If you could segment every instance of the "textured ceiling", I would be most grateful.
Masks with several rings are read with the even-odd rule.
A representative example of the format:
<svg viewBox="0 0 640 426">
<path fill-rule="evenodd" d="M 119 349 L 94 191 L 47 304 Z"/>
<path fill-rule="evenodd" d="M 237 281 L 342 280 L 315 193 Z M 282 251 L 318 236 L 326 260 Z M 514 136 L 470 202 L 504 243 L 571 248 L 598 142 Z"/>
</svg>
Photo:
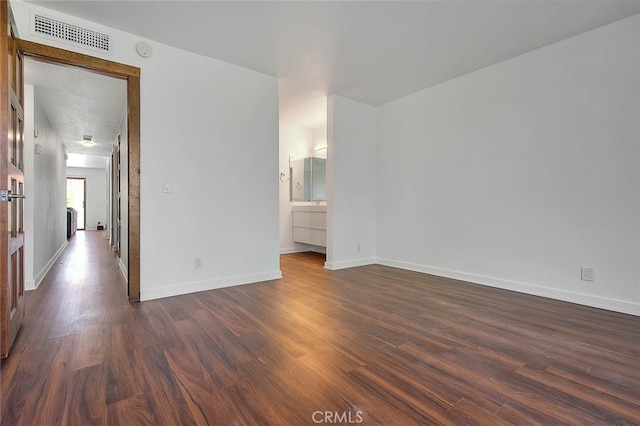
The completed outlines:
<svg viewBox="0 0 640 426">
<path fill-rule="evenodd" d="M 326 95 L 336 94 L 372 105 L 378 105 L 504 60 L 635 14 L 640 12 L 640 0 L 461 0 L 403 1 L 284 1 L 172 1 L 158 0 L 136 1 L 68 1 L 47 0 L 30 2 L 176 47 L 279 77 L 281 98 L 280 111 L 281 122 L 302 127 L 313 128 L 323 125 L 326 118 Z"/>
<path fill-rule="evenodd" d="M 126 108 L 126 81 L 104 76 L 79 69 L 55 65 L 34 60 L 26 59 L 24 80 L 26 84 L 33 85 L 36 99 L 43 108 L 52 126 L 65 145 L 68 153 L 105 156 L 110 155 L 112 145 L 118 133 Z M 93 147 L 85 147 L 80 142 L 84 135 L 91 135 L 97 145 Z"/>
</svg>

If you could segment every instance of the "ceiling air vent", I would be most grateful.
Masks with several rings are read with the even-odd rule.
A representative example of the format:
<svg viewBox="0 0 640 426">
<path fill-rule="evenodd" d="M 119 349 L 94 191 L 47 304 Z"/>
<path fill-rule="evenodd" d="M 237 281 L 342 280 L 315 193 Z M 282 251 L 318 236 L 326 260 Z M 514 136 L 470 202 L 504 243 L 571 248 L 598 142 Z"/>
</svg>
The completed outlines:
<svg viewBox="0 0 640 426">
<path fill-rule="evenodd" d="M 101 52 L 110 52 L 110 35 L 88 29 L 42 15 L 34 13 L 32 21 L 32 34 L 60 41 L 83 46 Z"/>
</svg>

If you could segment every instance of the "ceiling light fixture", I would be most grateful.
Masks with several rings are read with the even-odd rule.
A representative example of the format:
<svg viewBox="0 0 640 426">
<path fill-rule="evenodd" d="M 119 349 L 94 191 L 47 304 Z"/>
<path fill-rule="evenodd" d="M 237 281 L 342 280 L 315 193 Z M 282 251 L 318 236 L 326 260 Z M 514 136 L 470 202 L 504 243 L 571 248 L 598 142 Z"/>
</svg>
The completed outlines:
<svg viewBox="0 0 640 426">
<path fill-rule="evenodd" d="M 89 135 L 84 135 L 82 141 L 80 141 L 81 144 L 87 147 L 92 147 L 96 145 L 98 145 L 93 141 L 93 137 Z"/>
</svg>

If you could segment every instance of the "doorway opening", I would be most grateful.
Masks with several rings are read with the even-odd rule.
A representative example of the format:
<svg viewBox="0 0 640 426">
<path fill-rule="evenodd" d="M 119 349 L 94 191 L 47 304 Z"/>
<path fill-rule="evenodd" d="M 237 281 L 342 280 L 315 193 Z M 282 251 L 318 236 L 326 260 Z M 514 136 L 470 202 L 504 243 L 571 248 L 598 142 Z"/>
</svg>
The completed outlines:
<svg viewBox="0 0 640 426">
<path fill-rule="evenodd" d="M 294 89 L 281 81 L 279 86 L 280 112 L 279 135 L 279 178 L 280 182 L 279 201 L 280 231 L 280 255 L 307 252 L 315 253 L 309 259 L 326 261 L 326 253 L 331 250 L 327 243 L 327 182 L 328 120 L 327 111 L 328 99 L 326 95 L 309 95 L 303 99 Z"/>
<path fill-rule="evenodd" d="M 127 192 L 122 196 L 127 201 L 128 224 L 122 226 L 122 233 L 127 236 L 127 253 L 121 257 L 126 263 L 121 269 L 125 275 L 129 302 L 136 302 L 140 300 L 140 172 L 139 168 L 140 160 L 140 72 L 139 68 L 49 46 L 24 40 L 17 40 L 17 50 L 26 58 L 51 64 L 60 65 L 74 69 L 80 69 L 104 76 L 114 77 L 126 82 L 126 106 L 123 121 L 127 143 L 126 153 L 128 161 L 122 167 L 128 179 L 123 189 Z M 42 146 L 45 151 L 48 147 Z M 121 244 L 121 249 L 125 246 Z"/>
<path fill-rule="evenodd" d="M 76 230 L 86 230 L 86 178 L 76 178 L 68 177 L 66 181 L 67 208 L 71 208 L 75 209 L 77 215 Z"/>
</svg>

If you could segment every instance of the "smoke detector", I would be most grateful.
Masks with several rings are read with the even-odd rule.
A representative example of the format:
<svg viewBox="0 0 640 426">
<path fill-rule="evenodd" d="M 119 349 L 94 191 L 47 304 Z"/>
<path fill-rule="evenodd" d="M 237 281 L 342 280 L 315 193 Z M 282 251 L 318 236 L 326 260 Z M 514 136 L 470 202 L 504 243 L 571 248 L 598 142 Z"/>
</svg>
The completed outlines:
<svg viewBox="0 0 640 426">
<path fill-rule="evenodd" d="M 153 54 L 153 50 L 152 48 L 148 43 L 144 42 L 138 42 L 135 46 L 136 51 L 141 57 L 145 58 L 149 58 Z"/>
</svg>

